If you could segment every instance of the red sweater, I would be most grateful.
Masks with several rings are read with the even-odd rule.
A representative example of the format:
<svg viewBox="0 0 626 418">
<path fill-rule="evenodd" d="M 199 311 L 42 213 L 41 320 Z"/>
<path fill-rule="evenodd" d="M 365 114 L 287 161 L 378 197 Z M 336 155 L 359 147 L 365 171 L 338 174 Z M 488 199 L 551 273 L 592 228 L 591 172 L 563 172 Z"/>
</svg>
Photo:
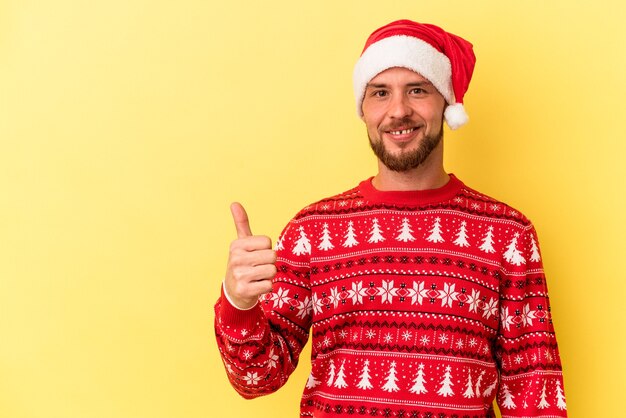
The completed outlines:
<svg viewBox="0 0 626 418">
<path fill-rule="evenodd" d="M 270 393 L 282 386 L 296 366 L 303 347 L 312 333 L 312 370 L 301 398 L 301 417 L 349 415 L 433 418 L 494 417 L 492 402 L 496 399 L 504 417 L 566 417 L 566 410 L 560 361 L 551 318 L 547 289 L 535 230 L 527 218 L 511 207 L 475 191 L 454 177 L 442 188 L 426 191 L 378 192 L 367 179 L 356 188 L 306 207 L 290 221 L 277 243 L 277 271 L 272 292 L 260 298 L 260 303 L 250 310 L 237 310 L 223 294 L 215 306 L 217 342 L 232 386 L 248 399 Z"/>
</svg>

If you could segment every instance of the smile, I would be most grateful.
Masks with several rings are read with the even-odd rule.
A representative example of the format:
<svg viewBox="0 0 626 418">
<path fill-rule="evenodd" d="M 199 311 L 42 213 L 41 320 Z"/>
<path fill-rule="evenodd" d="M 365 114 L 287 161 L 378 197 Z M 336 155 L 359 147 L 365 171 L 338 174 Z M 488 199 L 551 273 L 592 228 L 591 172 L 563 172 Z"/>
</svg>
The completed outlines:
<svg viewBox="0 0 626 418">
<path fill-rule="evenodd" d="M 395 135 L 403 135 L 408 134 L 414 131 L 416 129 L 414 128 L 409 128 L 411 129 L 407 129 L 395 131 L 389 131 L 390 134 Z"/>
</svg>

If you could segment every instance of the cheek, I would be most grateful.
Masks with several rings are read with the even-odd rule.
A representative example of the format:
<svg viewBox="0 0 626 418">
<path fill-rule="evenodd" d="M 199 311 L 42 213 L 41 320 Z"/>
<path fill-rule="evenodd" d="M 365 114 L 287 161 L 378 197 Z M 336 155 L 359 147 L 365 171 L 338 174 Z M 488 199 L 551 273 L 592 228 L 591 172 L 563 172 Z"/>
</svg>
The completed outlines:
<svg viewBox="0 0 626 418">
<path fill-rule="evenodd" d="M 362 118 L 365 122 L 369 124 L 374 123 L 382 118 L 385 113 L 385 108 L 379 103 L 372 102 L 365 100 L 362 106 L 362 111 L 364 116 Z"/>
<path fill-rule="evenodd" d="M 438 113 L 433 113 L 431 116 L 431 120 L 436 124 L 440 124 L 443 120 L 444 115 L 443 112 L 436 112 Z"/>
<path fill-rule="evenodd" d="M 361 118 L 365 125 L 368 131 L 373 130 L 371 129 L 376 129 L 377 124 L 375 119 L 372 117 L 371 113 L 367 112 L 369 113 L 363 113 L 365 114 Z"/>
<path fill-rule="evenodd" d="M 368 132 L 370 136 L 375 136 L 375 137 L 379 136 L 379 130 L 380 124 L 375 122 L 370 119 L 365 121 L 365 125 Z"/>
<path fill-rule="evenodd" d="M 433 119 L 437 120 L 442 121 L 444 117 L 444 112 L 447 105 L 445 101 L 442 97 L 441 100 L 436 101 L 436 102 L 432 108 L 433 110 Z"/>
<path fill-rule="evenodd" d="M 363 121 L 368 128 L 375 128 L 379 126 L 384 118 L 384 113 L 370 108 L 369 109 L 363 108 L 364 114 L 362 118 Z"/>
<path fill-rule="evenodd" d="M 431 122 L 433 124 L 439 124 L 443 120 L 444 114 L 444 106 L 428 106 L 430 107 L 425 107 L 420 111 L 420 115 L 426 120 Z"/>
</svg>

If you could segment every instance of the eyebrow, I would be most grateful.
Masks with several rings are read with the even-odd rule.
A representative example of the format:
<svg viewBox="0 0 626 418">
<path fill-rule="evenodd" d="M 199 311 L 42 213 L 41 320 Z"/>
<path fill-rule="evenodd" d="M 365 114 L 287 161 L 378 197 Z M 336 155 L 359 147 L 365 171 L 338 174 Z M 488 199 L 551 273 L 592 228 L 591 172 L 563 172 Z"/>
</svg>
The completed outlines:
<svg viewBox="0 0 626 418">
<path fill-rule="evenodd" d="M 432 86 L 432 83 L 428 81 L 422 81 L 418 82 L 414 82 L 406 84 L 406 87 L 417 87 Z M 366 84 L 366 89 L 369 88 L 383 88 L 388 87 L 388 85 L 383 83 L 370 83 Z"/>
</svg>

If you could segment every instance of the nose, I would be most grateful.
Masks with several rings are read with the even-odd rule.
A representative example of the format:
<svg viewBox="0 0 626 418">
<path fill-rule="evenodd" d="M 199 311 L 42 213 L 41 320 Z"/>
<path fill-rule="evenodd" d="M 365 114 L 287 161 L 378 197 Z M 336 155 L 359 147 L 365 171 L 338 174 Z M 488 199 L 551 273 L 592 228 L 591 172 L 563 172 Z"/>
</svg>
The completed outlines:
<svg viewBox="0 0 626 418">
<path fill-rule="evenodd" d="M 409 103 L 409 98 L 405 95 L 401 94 L 399 95 L 395 95 L 389 103 L 388 115 L 393 118 L 401 119 L 412 114 L 412 109 Z"/>
</svg>

